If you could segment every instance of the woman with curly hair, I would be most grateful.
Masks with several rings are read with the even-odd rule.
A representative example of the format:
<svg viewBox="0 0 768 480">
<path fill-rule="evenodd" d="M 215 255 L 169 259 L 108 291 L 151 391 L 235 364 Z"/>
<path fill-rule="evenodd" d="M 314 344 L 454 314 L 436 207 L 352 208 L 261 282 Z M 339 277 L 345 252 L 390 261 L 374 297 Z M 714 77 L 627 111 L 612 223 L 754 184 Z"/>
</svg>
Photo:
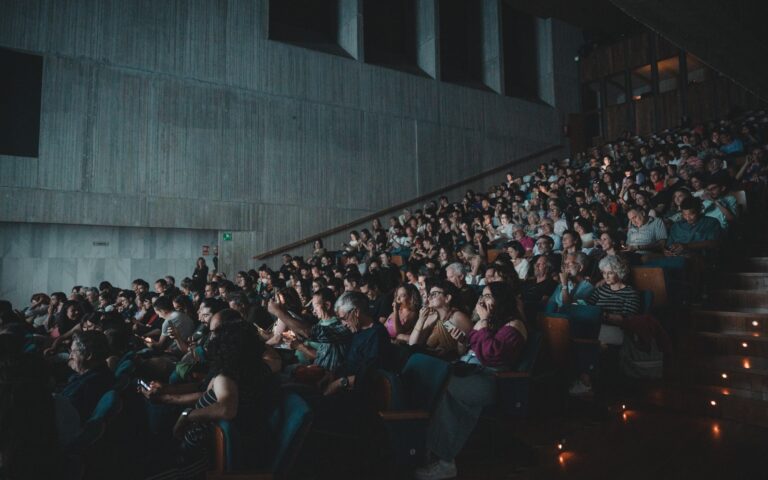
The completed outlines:
<svg viewBox="0 0 768 480">
<path fill-rule="evenodd" d="M 255 328 L 241 321 L 218 322 L 221 318 L 238 314 L 230 310 L 223 310 L 215 315 L 211 323 L 213 336 L 207 350 L 213 365 L 207 379 L 205 391 L 200 393 L 193 407 L 183 411 L 174 427 L 174 436 L 183 440 L 183 450 L 188 453 L 197 452 L 205 445 L 212 423 L 222 420 L 229 420 L 235 427 L 245 451 L 252 452 L 241 459 L 249 464 L 243 468 L 263 467 L 271 456 L 268 419 L 277 399 L 278 387 L 270 369 L 262 359 L 265 347 Z"/>
</svg>

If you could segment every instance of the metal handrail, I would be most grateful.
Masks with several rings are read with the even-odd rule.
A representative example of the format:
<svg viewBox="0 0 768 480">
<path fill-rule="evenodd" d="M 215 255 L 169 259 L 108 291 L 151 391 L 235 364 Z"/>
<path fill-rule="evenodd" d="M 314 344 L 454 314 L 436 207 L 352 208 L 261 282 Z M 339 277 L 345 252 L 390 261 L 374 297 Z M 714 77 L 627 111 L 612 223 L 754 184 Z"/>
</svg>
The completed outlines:
<svg viewBox="0 0 768 480">
<path fill-rule="evenodd" d="M 561 149 L 563 145 L 556 145 L 503 164 L 428 193 L 365 216 L 330 229 L 306 237 L 302 239 L 270 250 L 254 256 L 253 259 L 260 260 L 294 249 L 313 242 L 317 239 L 331 236 L 338 233 L 350 230 L 353 226 L 372 221 L 373 219 L 383 217 L 390 213 L 401 210 L 411 205 L 421 203 L 462 186 L 476 181 L 490 175 L 504 171 L 517 164 Z"/>
</svg>

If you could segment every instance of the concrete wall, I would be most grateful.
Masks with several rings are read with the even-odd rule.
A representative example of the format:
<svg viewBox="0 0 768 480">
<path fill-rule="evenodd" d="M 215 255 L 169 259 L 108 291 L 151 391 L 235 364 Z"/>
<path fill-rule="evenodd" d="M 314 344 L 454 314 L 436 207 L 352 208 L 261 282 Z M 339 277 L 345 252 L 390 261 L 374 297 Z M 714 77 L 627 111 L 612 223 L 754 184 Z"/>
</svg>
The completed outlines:
<svg viewBox="0 0 768 480">
<path fill-rule="evenodd" d="M 515 158 L 561 142 L 562 103 L 571 109 L 570 99 L 577 97 L 576 81 L 570 86 L 558 72 L 574 65 L 557 65 L 558 57 L 553 55 L 554 104 L 530 102 L 467 88 L 267 40 L 267 0 L 77 0 L 5 0 L 0 3 L 0 45 L 45 56 L 39 158 L 0 157 L 0 223 L 0 246 L 33 237 L 38 241 L 78 242 L 92 234 L 90 227 L 146 232 L 133 238 L 156 234 L 184 242 L 185 234 L 210 243 L 209 232 L 236 231 L 233 242 L 221 242 L 224 271 L 251 266 L 252 255 L 414 197 Z M 44 283 L 38 273 L 37 280 L 20 282 L 30 288 L 11 299 L 26 301 L 32 290 L 67 289 L 70 278 Z M 418 57 L 424 67 L 440 63 L 429 59 L 436 34 L 427 24 Z M 13 266 L 3 258 L 0 297 L 9 297 L 16 287 L 7 286 Z M 560 24 L 544 42 L 556 40 L 575 30 Z M 73 233 L 56 237 L 56 228 L 29 224 L 69 224 Z M 154 270 L 137 266 L 129 276 L 155 277 Z M 433 0 L 420 0 L 422 15 L 434 10 Z M 173 257 L 187 263 L 197 253 Z M 87 283 L 94 284 L 103 277 L 96 271 Z M 353 36 L 353 24 L 347 23 L 344 30 Z M 28 238 L 16 233 L 32 227 Z M 359 17 L 348 15 L 345 21 L 354 23 Z M 64 251 L 80 251 L 66 243 Z"/>
</svg>

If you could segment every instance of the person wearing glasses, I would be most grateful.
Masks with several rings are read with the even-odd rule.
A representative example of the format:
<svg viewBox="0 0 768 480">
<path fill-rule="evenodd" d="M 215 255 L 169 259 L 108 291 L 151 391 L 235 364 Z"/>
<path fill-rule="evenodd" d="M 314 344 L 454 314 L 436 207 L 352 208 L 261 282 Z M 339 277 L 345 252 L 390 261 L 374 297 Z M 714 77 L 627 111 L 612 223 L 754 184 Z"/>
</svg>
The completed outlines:
<svg viewBox="0 0 768 480">
<path fill-rule="evenodd" d="M 439 357 L 454 359 L 464 353 L 465 347 L 464 339 L 467 333 L 471 331 L 472 324 L 468 316 L 459 309 L 457 304 L 458 290 L 452 283 L 445 281 L 438 281 L 433 284 L 429 290 L 427 306 L 421 309 L 419 316 L 411 333 L 408 343 L 413 346 L 417 345 L 426 347 L 427 351 Z"/>
<path fill-rule="evenodd" d="M 475 309 L 479 319 L 466 335 L 470 350 L 464 355 L 451 377 L 431 419 L 427 434 L 427 448 L 436 461 L 415 471 L 415 478 L 422 480 L 429 479 L 433 480 L 452 478 L 458 475 L 454 459 L 462 449 L 475 427 L 484 407 L 496 402 L 496 381 L 494 372 L 512 367 L 518 360 L 527 340 L 527 330 L 522 321 L 515 301 L 516 293 L 508 283 L 494 282 L 485 287 Z"/>
</svg>

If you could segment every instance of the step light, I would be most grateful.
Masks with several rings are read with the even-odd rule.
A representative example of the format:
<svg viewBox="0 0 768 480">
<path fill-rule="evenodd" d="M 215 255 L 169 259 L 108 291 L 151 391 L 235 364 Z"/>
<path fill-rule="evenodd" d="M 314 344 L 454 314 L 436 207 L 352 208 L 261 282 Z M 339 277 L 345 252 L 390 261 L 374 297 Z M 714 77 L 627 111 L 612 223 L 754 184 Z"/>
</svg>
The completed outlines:
<svg viewBox="0 0 768 480">
<path fill-rule="evenodd" d="M 710 400 L 710 402 L 709 402 L 712 407 L 715 407 L 717 404 L 718 403 L 714 400 Z"/>
<path fill-rule="evenodd" d="M 748 343 L 746 342 L 742 342 L 741 345 L 744 348 L 748 348 Z"/>
<path fill-rule="evenodd" d="M 727 373 L 722 373 L 721 376 L 724 379 L 728 379 L 728 377 Z"/>
<path fill-rule="evenodd" d="M 759 326 L 759 322 L 757 320 L 753 320 L 755 321 L 752 321 L 752 326 L 757 327 Z"/>
</svg>

